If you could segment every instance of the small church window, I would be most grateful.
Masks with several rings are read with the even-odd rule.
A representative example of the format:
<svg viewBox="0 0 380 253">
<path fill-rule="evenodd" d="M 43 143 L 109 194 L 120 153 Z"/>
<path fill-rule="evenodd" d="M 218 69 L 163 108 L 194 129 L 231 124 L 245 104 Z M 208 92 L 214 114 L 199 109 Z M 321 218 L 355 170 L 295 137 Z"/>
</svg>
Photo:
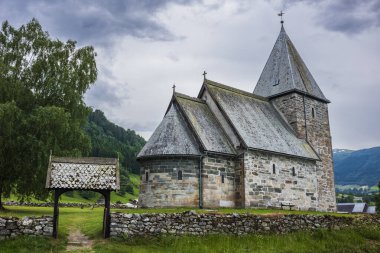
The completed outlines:
<svg viewBox="0 0 380 253">
<path fill-rule="evenodd" d="M 292 175 L 295 176 L 296 176 L 295 168 L 293 166 L 292 171 Z"/>
<path fill-rule="evenodd" d="M 313 107 L 312 110 L 312 118 L 315 118 L 315 112 Z"/>
<path fill-rule="evenodd" d="M 148 182 L 149 180 L 149 173 L 147 170 L 145 173 L 145 181 Z"/>
<path fill-rule="evenodd" d="M 276 167 L 274 163 L 273 165 L 273 169 L 272 167 L 273 171 L 273 174 L 276 174 Z"/>
<path fill-rule="evenodd" d="M 280 84 L 280 79 L 277 79 L 273 85 L 274 86 L 276 86 Z"/>
<path fill-rule="evenodd" d="M 182 180 L 182 172 L 180 169 L 178 172 L 178 180 Z"/>
<path fill-rule="evenodd" d="M 225 179 L 225 175 L 223 173 L 221 176 L 221 181 L 224 185 Z"/>
</svg>

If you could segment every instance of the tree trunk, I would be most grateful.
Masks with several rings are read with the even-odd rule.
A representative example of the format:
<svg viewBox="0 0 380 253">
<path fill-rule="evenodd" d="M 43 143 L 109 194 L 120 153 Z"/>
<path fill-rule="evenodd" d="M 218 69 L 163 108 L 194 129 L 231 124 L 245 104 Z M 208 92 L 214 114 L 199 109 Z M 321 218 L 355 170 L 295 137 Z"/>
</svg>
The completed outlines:
<svg viewBox="0 0 380 253">
<path fill-rule="evenodd" d="M 2 200 L 2 190 L 0 186 L 0 210 L 4 210 L 6 208 L 3 207 Z"/>
</svg>

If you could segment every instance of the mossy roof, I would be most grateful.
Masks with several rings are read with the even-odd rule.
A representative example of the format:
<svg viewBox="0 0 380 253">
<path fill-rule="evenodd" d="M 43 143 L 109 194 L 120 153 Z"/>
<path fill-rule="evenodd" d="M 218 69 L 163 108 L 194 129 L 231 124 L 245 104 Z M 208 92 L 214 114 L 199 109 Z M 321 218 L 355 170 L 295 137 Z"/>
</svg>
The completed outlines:
<svg viewBox="0 0 380 253">
<path fill-rule="evenodd" d="M 192 128 L 202 145 L 204 150 L 218 153 L 231 154 L 235 154 L 235 151 L 232 145 L 220 124 L 208 106 L 205 101 L 187 96 L 182 94 L 176 93 L 175 98 L 185 115 L 187 119 L 190 123 Z"/>
<path fill-rule="evenodd" d="M 305 140 L 297 138 L 293 130 L 274 107 L 268 99 L 231 87 L 208 80 L 205 80 L 204 86 L 223 112 L 245 146 L 252 149 L 263 150 L 311 159 L 318 159 L 318 157 L 312 148 Z"/>
</svg>

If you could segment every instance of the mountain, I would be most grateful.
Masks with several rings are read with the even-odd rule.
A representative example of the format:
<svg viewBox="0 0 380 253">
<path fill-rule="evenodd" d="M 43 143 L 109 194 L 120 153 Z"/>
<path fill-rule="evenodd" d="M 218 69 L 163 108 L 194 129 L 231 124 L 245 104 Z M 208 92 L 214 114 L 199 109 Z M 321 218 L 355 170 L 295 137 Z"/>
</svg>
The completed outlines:
<svg viewBox="0 0 380 253">
<path fill-rule="evenodd" d="M 335 177 L 335 181 L 337 185 L 368 185 L 370 186 L 377 185 L 380 178 L 380 147 L 373 147 L 375 148 L 364 149 L 355 151 L 351 150 L 341 149 L 334 149 L 333 154 Z"/>
<path fill-rule="evenodd" d="M 92 146 L 91 156 L 98 157 L 119 157 L 120 164 L 129 171 L 136 174 L 139 174 L 139 166 L 136 160 L 136 156 L 145 144 L 146 141 L 140 136 L 135 133 L 135 131 L 128 129 L 127 130 L 109 121 L 105 116 L 103 112 L 99 110 L 94 110 L 89 116 L 85 129 L 86 133 L 90 137 Z"/>
</svg>

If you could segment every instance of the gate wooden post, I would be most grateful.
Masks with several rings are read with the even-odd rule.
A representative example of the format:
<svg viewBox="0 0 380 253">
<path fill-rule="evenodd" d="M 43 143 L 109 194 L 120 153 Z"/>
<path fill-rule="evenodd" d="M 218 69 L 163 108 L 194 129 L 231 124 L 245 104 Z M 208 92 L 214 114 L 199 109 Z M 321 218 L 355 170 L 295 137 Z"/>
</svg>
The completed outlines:
<svg viewBox="0 0 380 253">
<path fill-rule="evenodd" d="M 54 207 L 53 224 L 53 238 L 57 239 L 58 234 L 58 230 L 59 212 L 59 206 L 58 202 L 59 202 L 60 191 L 59 189 L 55 189 L 54 192 Z"/>
<path fill-rule="evenodd" d="M 108 190 L 104 192 L 105 202 L 104 219 L 104 238 L 109 238 L 110 236 L 110 225 L 111 221 L 110 212 L 110 191 Z"/>
</svg>

